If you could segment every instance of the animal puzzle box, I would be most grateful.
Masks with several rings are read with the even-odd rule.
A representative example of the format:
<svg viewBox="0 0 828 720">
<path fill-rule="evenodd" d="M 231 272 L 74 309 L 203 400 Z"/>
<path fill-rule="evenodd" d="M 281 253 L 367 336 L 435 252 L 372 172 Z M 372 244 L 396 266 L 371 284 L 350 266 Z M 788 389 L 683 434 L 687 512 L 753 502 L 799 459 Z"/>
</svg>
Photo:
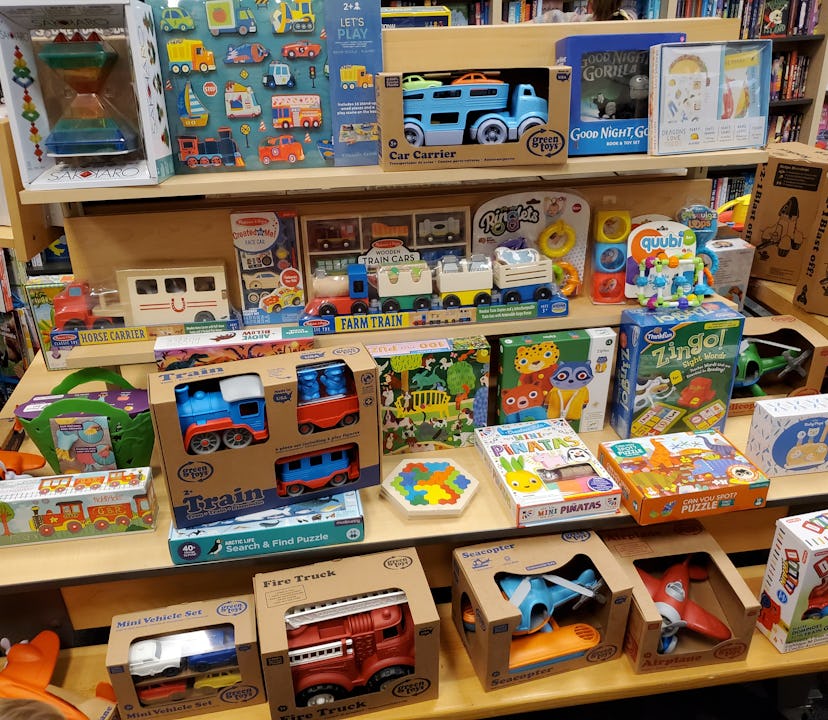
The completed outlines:
<svg viewBox="0 0 828 720">
<path fill-rule="evenodd" d="M 723 428 L 739 355 L 744 317 L 721 302 L 708 302 L 694 308 L 652 311 L 642 307 L 622 311 L 616 365 L 616 374 L 610 412 L 610 423 L 621 439 L 674 432 Z"/>
<path fill-rule="evenodd" d="M 676 433 L 661 436 L 602 442 L 599 446 L 598 459 L 621 487 L 623 504 L 634 519 L 642 525 L 764 507 L 769 486 L 769 478 L 717 431 L 699 431 Z"/>
<path fill-rule="evenodd" d="M 501 366 L 498 415 L 499 422 L 508 423 L 549 418 L 565 418 L 576 432 L 598 431 L 603 428 L 609 389 L 610 376 L 615 354 L 616 332 L 608 327 L 590 329 L 505 337 L 500 339 Z"/>
</svg>

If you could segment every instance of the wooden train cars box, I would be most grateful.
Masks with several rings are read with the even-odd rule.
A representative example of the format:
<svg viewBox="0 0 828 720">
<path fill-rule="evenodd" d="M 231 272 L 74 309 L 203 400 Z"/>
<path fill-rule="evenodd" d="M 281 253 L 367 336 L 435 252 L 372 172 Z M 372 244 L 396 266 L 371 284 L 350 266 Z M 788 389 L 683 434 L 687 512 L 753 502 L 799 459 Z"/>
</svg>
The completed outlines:
<svg viewBox="0 0 828 720">
<path fill-rule="evenodd" d="M 376 485 L 380 482 L 377 425 L 377 367 L 362 345 L 342 345 L 333 347 L 155 374 L 149 377 L 150 402 L 176 526 L 180 528 L 224 520 L 338 492 Z"/>
<path fill-rule="evenodd" d="M 21 477 L 0 482 L 0 520 L 7 531 L 0 535 L 0 546 L 52 540 L 92 537 L 108 534 L 154 529 L 157 516 L 157 503 L 149 467 L 31 478 Z"/>
</svg>

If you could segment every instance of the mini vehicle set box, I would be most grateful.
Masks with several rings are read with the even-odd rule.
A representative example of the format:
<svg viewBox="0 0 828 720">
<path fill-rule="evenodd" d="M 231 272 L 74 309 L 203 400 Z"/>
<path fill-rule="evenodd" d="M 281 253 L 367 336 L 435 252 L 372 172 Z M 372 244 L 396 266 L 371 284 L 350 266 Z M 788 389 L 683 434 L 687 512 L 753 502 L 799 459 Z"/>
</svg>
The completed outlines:
<svg viewBox="0 0 828 720">
<path fill-rule="evenodd" d="M 604 469 L 567 422 L 562 419 L 548 419 L 475 429 L 477 447 L 486 460 L 494 482 L 505 502 L 512 520 L 518 528 L 576 518 L 616 513 L 620 507 L 621 490 L 608 471 Z"/>
<path fill-rule="evenodd" d="M 438 697 L 440 619 L 415 548 L 402 548 L 391 551 L 341 559 L 271 573 L 257 574 L 254 578 L 257 617 L 265 682 L 273 718 L 300 717 L 310 720 L 354 715 L 397 705 L 432 700 Z"/>
<path fill-rule="evenodd" d="M 110 681 L 115 691 L 122 720 L 135 720 L 153 717 L 184 717 L 222 710 L 236 709 L 266 701 L 257 640 L 253 594 L 178 605 L 114 616 L 111 623 L 106 660 Z"/>
<path fill-rule="evenodd" d="M 150 404 L 177 529 L 238 517 L 321 496 L 380 484 L 377 433 L 376 365 L 361 344 L 340 346 L 154 374 L 149 377 Z M 242 448 L 245 473 L 238 473 Z"/>
<path fill-rule="evenodd" d="M 555 535 L 516 539 L 493 545 L 489 544 L 458 548 L 453 554 L 452 618 L 482 685 L 486 691 L 604 662 L 621 656 L 627 617 L 630 606 L 630 580 L 597 535 L 589 531 L 577 531 Z"/>
<path fill-rule="evenodd" d="M 769 478 L 716 430 L 674 433 L 655 437 L 634 438 L 599 443 L 598 458 L 622 489 L 622 502 L 632 517 L 642 525 L 755 508 L 764 507 L 769 487 Z"/>
<path fill-rule="evenodd" d="M 828 643 L 828 544 L 825 537 L 828 530 L 828 513 L 823 510 L 778 519 L 770 551 L 760 594 L 760 610 L 757 627 L 781 653 Z"/>
<path fill-rule="evenodd" d="M 610 410 L 610 424 L 621 438 L 663 434 L 669 432 L 723 429 L 739 354 L 744 317 L 721 302 L 708 302 L 694 308 L 652 311 L 642 307 L 622 310 L 616 364 L 616 373 Z"/>
<path fill-rule="evenodd" d="M 628 620 L 624 648 L 636 672 L 643 673 L 743 660 L 747 657 L 759 610 L 756 598 L 724 551 L 698 521 L 688 520 L 680 523 L 642 528 L 630 528 L 602 532 L 601 536 L 632 582 L 632 600 Z"/>
</svg>

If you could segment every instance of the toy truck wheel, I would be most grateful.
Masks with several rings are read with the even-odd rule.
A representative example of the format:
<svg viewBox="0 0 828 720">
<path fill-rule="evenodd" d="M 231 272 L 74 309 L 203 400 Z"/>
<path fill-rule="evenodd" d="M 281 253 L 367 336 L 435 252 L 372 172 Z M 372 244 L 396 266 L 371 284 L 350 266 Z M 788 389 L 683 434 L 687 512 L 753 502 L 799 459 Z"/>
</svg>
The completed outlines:
<svg viewBox="0 0 828 720">
<path fill-rule="evenodd" d="M 287 57 L 291 59 L 294 59 L 296 56 L 296 52 L 293 50 L 289 50 L 287 54 Z"/>
<path fill-rule="evenodd" d="M 400 303 L 395 299 L 388 299 L 382 302 L 382 311 L 385 313 L 392 313 L 399 312 L 401 308 Z"/>
<path fill-rule="evenodd" d="M 247 26 L 242 26 L 238 28 L 238 33 L 243 36 L 247 34 L 248 30 Z"/>
<path fill-rule="evenodd" d="M 261 161 L 263 165 L 267 166 L 271 163 L 271 159 L 269 155 L 264 155 L 261 159 Z"/>
<path fill-rule="evenodd" d="M 259 297 L 259 293 L 257 292 L 250 292 L 248 293 L 247 294 L 247 299 L 249 304 L 254 304 L 258 303 Z"/>
<path fill-rule="evenodd" d="M 193 168 L 197 167 L 198 163 L 197 159 L 193 157 L 191 157 L 187 159 L 187 166 L 191 168 Z"/>
<path fill-rule="evenodd" d="M 354 424 L 358 419 L 358 415 L 355 413 L 349 413 L 344 416 L 340 422 L 340 426 L 348 426 Z"/>
<path fill-rule="evenodd" d="M 809 608 L 803 613 L 802 620 L 815 619 L 821 619 L 822 615 L 820 610 L 816 608 Z"/>
<path fill-rule="evenodd" d="M 412 667 L 399 665 L 401 666 L 392 666 L 385 668 L 375 673 L 368 681 L 367 685 L 370 690 L 374 692 L 385 690 L 389 687 L 391 683 L 414 672 Z"/>
<path fill-rule="evenodd" d="M 214 321 L 215 319 L 214 315 L 208 311 L 201 311 L 196 314 L 194 318 L 195 322 L 207 322 Z"/>
<path fill-rule="evenodd" d="M 430 298 L 426 297 L 420 297 L 414 300 L 413 307 L 416 310 L 425 310 L 430 309 L 431 305 Z"/>
<path fill-rule="evenodd" d="M 200 63 L 199 68 L 200 72 L 204 73 L 208 73 L 209 67 L 207 63 Z M 189 72 L 189 69 L 186 69 L 185 72 Z"/>
<path fill-rule="evenodd" d="M 181 66 L 180 66 L 176 64 L 171 64 L 170 68 L 173 74 L 179 74 L 181 71 Z"/>
<path fill-rule="evenodd" d="M 191 440 L 189 446 L 191 452 L 198 455 L 209 454 L 216 451 L 220 447 L 221 441 L 218 433 L 211 432 L 195 435 Z"/>
<path fill-rule="evenodd" d="M 67 531 L 71 533 L 75 533 L 79 532 L 82 528 L 82 524 L 78 521 L 70 521 L 66 526 Z"/>
<path fill-rule="evenodd" d="M 73 319 L 65 322 L 63 327 L 65 330 L 86 329 L 86 324 L 81 320 L 77 319 Z"/>
<path fill-rule="evenodd" d="M 179 31 L 185 32 L 188 28 L 187 24 L 183 22 L 178 26 Z"/>
<path fill-rule="evenodd" d="M 298 159 L 296 155 L 292 153 L 290 154 L 289 154 L 287 159 L 288 159 L 289 164 L 293 164 L 296 163 L 297 159 Z"/>
<path fill-rule="evenodd" d="M 94 524 L 94 528 L 99 531 L 105 531 L 109 526 L 109 522 L 103 519 L 98 519 Z"/>
<path fill-rule="evenodd" d="M 344 473 L 337 473 L 330 479 L 329 484 L 332 487 L 339 487 L 343 485 L 347 482 L 347 475 Z"/>
<path fill-rule="evenodd" d="M 547 300 L 551 299 L 552 293 L 549 288 L 538 288 L 535 293 L 535 301 Z"/>
<path fill-rule="evenodd" d="M 288 89 L 293 89 L 296 85 L 295 79 L 291 78 L 287 83 L 286 85 Z"/>
<path fill-rule="evenodd" d="M 425 145 L 425 139 L 423 130 L 418 125 L 409 122 L 404 124 L 404 136 L 406 140 L 410 145 L 418 147 Z"/>
<path fill-rule="evenodd" d="M 457 296 L 453 295 L 447 295 L 443 300 L 442 304 L 446 308 L 456 308 L 461 306 L 460 300 Z"/>
<path fill-rule="evenodd" d="M 246 447 L 251 444 L 253 437 L 251 432 L 245 428 L 234 428 L 225 431 L 222 437 L 223 442 L 228 448 L 239 449 Z"/>
<path fill-rule="evenodd" d="M 297 483 L 287 485 L 286 490 L 287 496 L 295 497 L 300 495 L 304 493 L 305 488 L 303 484 Z"/>
<path fill-rule="evenodd" d="M 484 292 L 478 294 L 474 299 L 474 306 L 477 307 L 491 304 L 491 294 Z"/>
<path fill-rule="evenodd" d="M 503 299 L 503 304 L 508 304 L 519 303 L 521 300 L 520 293 L 516 291 L 509 291 L 504 294 Z"/>
<path fill-rule="evenodd" d="M 522 121 L 518 127 L 518 137 L 520 137 L 526 132 L 533 127 L 539 126 L 543 124 L 542 119 L 538 117 L 532 117 L 526 119 Z"/>
<path fill-rule="evenodd" d="M 111 327 L 112 325 L 111 321 L 106 319 L 98 319 L 93 324 L 93 329 L 103 329 Z"/>
<path fill-rule="evenodd" d="M 500 144 L 505 142 L 508 137 L 508 129 L 502 120 L 491 118 L 481 123 L 477 130 L 477 139 L 480 144 Z"/>
<path fill-rule="evenodd" d="M 41 525 L 38 529 L 39 534 L 44 537 L 51 537 L 55 531 L 53 527 L 48 525 Z"/>
<path fill-rule="evenodd" d="M 307 57 L 311 59 L 315 57 L 316 55 L 315 51 L 313 50 L 308 50 L 307 55 Z"/>
<path fill-rule="evenodd" d="M 301 434 L 305 435 L 310 434 L 313 430 L 313 425 L 310 423 L 302 423 L 298 425 L 298 430 Z"/>
<path fill-rule="evenodd" d="M 296 696 L 297 705 L 302 706 L 310 706 L 328 704 L 336 701 L 344 696 L 345 692 L 343 688 L 339 686 L 331 684 L 319 684 L 321 685 L 312 686 L 301 692 Z"/>
<path fill-rule="evenodd" d="M 171 677 L 175 676 L 180 672 L 180 668 L 176 666 L 172 666 L 170 667 L 166 667 L 161 673 L 162 676 L 167 677 Z"/>
<path fill-rule="evenodd" d="M 360 315 L 368 313 L 368 306 L 365 302 L 361 301 L 357 301 L 352 304 L 351 309 L 351 313 L 355 315 Z"/>
<path fill-rule="evenodd" d="M 336 316 L 337 312 L 335 306 L 328 304 L 323 304 L 319 309 L 319 315 L 324 317 Z"/>
</svg>

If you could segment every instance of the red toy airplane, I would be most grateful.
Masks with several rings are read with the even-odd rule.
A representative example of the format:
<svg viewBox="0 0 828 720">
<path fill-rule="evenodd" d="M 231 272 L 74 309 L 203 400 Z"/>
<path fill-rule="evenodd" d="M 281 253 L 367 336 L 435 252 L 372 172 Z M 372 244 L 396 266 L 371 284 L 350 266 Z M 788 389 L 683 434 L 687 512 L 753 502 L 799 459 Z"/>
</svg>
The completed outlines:
<svg viewBox="0 0 828 720">
<path fill-rule="evenodd" d="M 723 641 L 732 637 L 729 628 L 712 614 L 690 599 L 689 594 L 690 580 L 705 580 L 708 572 L 702 567 L 690 565 L 691 559 L 689 555 L 684 561 L 668 567 L 661 578 L 656 578 L 638 567 L 637 570 L 662 617 L 662 633 L 659 653 L 670 653 L 674 651 L 678 641 L 677 634 L 680 629 L 687 628 L 716 641 Z"/>
</svg>

